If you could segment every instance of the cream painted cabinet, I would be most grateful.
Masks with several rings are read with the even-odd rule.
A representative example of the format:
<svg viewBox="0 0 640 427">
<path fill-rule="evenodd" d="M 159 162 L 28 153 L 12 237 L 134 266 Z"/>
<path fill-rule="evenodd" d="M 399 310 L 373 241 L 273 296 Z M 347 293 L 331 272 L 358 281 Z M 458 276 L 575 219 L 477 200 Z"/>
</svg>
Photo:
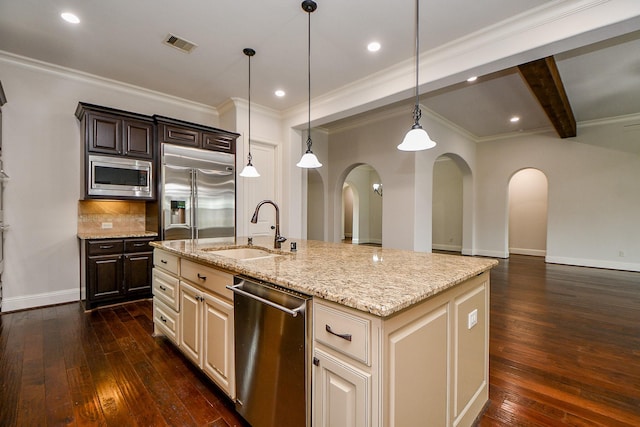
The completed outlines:
<svg viewBox="0 0 640 427">
<path fill-rule="evenodd" d="M 227 394 L 233 399 L 235 398 L 234 327 L 233 302 L 233 294 L 224 286 L 233 284 L 233 277 L 230 273 L 184 259 L 156 248 L 154 255 L 153 287 L 154 293 L 154 328 L 156 334 L 161 333 L 173 341 L 185 355 L 190 359 Z"/>
<path fill-rule="evenodd" d="M 377 363 L 379 320 L 344 307 L 314 299 L 313 312 L 313 336 L 314 340 L 312 380 L 313 384 L 313 425 L 317 427 L 366 427 L 377 425 L 377 407 L 373 407 L 377 399 Z"/>
<path fill-rule="evenodd" d="M 234 344 L 233 307 L 232 303 L 204 293 L 202 330 L 203 334 L 202 353 L 202 368 L 229 396 L 235 396 Z"/>
<path fill-rule="evenodd" d="M 346 360 L 334 357 L 317 348 L 314 353 L 314 362 L 316 369 L 314 383 L 314 426 L 321 427 L 363 427 L 371 425 L 370 421 L 371 403 L 371 374 L 355 367 Z"/>
<path fill-rule="evenodd" d="M 224 391 L 231 397 L 235 397 L 234 344 L 233 337 L 233 306 L 231 302 L 220 298 L 213 294 L 201 290 L 184 281 L 180 281 L 180 290 L 181 319 L 180 326 L 180 346 L 184 354 L 191 359 Z"/>
<path fill-rule="evenodd" d="M 488 400 L 489 274 L 484 273 L 394 315 L 384 318 L 377 317 L 322 300 L 313 299 L 313 399 L 312 407 L 314 427 L 355 426 L 388 427 L 429 426 L 470 427 Z"/>
</svg>

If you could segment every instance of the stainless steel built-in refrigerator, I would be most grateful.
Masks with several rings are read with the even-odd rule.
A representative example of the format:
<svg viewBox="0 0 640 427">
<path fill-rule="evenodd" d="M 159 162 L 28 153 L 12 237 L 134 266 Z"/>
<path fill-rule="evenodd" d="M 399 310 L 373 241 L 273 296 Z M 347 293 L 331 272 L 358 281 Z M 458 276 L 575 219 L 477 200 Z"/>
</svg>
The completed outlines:
<svg viewBox="0 0 640 427">
<path fill-rule="evenodd" d="M 167 144 L 162 145 L 162 239 L 167 240 L 224 237 L 235 237 L 235 156 L 232 154 Z"/>
</svg>

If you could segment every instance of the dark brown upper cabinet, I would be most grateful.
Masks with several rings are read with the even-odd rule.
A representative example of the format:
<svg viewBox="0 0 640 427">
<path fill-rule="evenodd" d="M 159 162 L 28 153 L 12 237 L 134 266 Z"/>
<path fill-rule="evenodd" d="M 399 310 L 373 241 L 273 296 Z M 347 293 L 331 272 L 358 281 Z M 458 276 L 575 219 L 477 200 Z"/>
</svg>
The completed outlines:
<svg viewBox="0 0 640 427">
<path fill-rule="evenodd" d="M 85 103 L 79 103 L 76 112 L 76 116 L 82 123 L 84 145 L 87 152 L 111 155 L 121 155 L 135 158 L 152 159 L 154 148 L 154 123 L 152 117 Z"/>
<path fill-rule="evenodd" d="M 159 143 L 165 143 L 182 145 L 235 154 L 236 150 L 236 140 L 240 134 L 219 129 L 156 115 L 154 116 L 157 126 L 157 132 Z"/>
</svg>

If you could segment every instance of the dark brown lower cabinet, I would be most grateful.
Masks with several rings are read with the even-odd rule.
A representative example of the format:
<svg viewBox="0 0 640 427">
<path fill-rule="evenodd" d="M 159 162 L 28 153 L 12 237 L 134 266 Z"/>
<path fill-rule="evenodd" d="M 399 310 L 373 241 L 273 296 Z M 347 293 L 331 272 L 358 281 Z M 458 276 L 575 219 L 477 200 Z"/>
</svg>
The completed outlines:
<svg viewBox="0 0 640 427">
<path fill-rule="evenodd" d="M 150 238 L 131 238 L 129 239 L 107 239 L 83 240 L 81 247 L 81 293 L 84 300 L 86 309 L 92 309 L 102 305 L 118 303 L 152 296 L 151 283 L 153 260 L 153 253 L 149 243 L 154 239 Z"/>
</svg>

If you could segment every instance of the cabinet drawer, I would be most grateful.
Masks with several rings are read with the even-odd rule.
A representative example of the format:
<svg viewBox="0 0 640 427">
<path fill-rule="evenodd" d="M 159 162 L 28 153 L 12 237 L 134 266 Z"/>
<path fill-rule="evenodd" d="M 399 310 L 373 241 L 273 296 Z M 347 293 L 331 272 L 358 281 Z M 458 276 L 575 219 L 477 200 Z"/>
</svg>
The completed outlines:
<svg viewBox="0 0 640 427">
<path fill-rule="evenodd" d="M 162 250 L 156 249 L 154 251 L 154 266 L 161 268 L 175 275 L 179 275 L 179 257 Z"/>
<path fill-rule="evenodd" d="M 88 255 L 92 256 L 97 255 L 105 255 L 118 254 L 123 252 L 124 248 L 124 244 L 123 240 L 95 240 L 91 241 L 87 241 L 87 249 Z"/>
<path fill-rule="evenodd" d="M 217 293 L 229 300 L 233 300 L 233 292 L 227 289 L 226 286 L 233 284 L 233 275 L 187 260 L 183 259 L 181 261 L 181 277 L 201 287 Z"/>
<path fill-rule="evenodd" d="M 164 272 L 157 268 L 154 268 L 153 273 L 152 285 L 154 298 L 160 300 L 175 311 L 179 311 L 179 300 L 178 295 L 179 283 L 179 279 Z"/>
<path fill-rule="evenodd" d="M 128 239 L 124 241 L 124 251 L 128 253 L 139 252 L 150 252 L 154 249 L 148 244 L 154 239 Z"/>
<path fill-rule="evenodd" d="M 169 124 L 160 124 L 160 134 L 163 141 L 161 142 L 199 147 L 200 145 L 200 133 L 199 131 Z"/>
<path fill-rule="evenodd" d="M 176 344 L 179 342 L 179 314 L 164 304 L 156 298 L 153 299 L 153 321 L 157 329 L 161 332 Z"/>
<path fill-rule="evenodd" d="M 369 320 L 361 317 L 320 304 L 314 302 L 314 317 L 313 319 L 314 339 L 319 342 L 360 362 L 370 365 L 370 348 L 371 324 Z"/>
</svg>

